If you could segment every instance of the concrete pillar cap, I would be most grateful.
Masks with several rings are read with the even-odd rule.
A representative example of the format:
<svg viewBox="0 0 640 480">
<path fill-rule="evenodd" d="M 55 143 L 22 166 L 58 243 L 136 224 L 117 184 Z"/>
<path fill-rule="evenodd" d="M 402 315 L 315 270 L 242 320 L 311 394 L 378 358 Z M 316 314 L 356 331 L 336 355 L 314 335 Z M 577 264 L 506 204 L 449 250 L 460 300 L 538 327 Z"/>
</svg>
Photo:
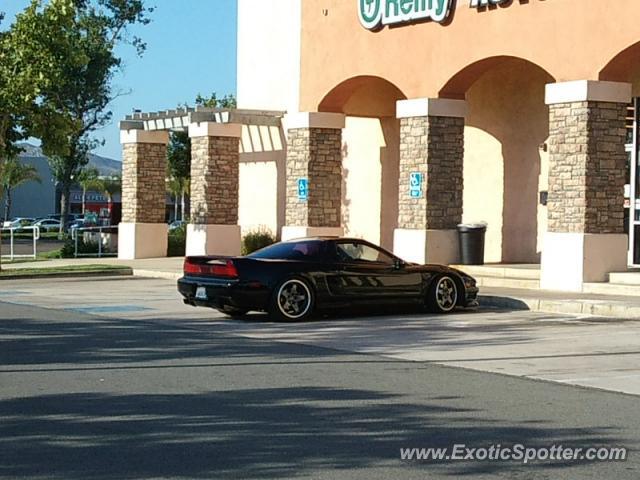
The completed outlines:
<svg viewBox="0 0 640 480">
<path fill-rule="evenodd" d="M 231 137 L 240 138 L 242 135 L 242 124 L 230 123 L 204 122 L 197 123 L 191 123 L 189 126 L 189 138 L 200 137 Z"/>
<path fill-rule="evenodd" d="M 164 130 L 151 131 L 136 129 L 129 130 L 120 130 L 120 140 L 121 144 L 143 143 L 152 144 L 162 144 L 167 145 L 169 142 L 169 132 Z"/>
<path fill-rule="evenodd" d="M 632 85 L 627 83 L 603 81 L 582 80 L 572 81 L 546 84 L 545 103 L 549 105 L 564 103 L 581 102 L 590 101 L 620 103 L 630 103 L 632 99 Z"/>
<path fill-rule="evenodd" d="M 464 118 L 468 112 L 467 102 L 464 100 L 460 100 L 440 98 L 414 98 L 416 99 L 399 100 L 396 104 L 396 118 L 426 117 L 431 116 L 442 117 L 451 117 Z"/>
<path fill-rule="evenodd" d="M 345 128 L 345 123 L 346 115 L 340 113 L 322 112 L 298 112 L 285 115 L 283 122 L 287 130 L 303 128 L 316 128 L 337 129 L 341 129 Z"/>
</svg>

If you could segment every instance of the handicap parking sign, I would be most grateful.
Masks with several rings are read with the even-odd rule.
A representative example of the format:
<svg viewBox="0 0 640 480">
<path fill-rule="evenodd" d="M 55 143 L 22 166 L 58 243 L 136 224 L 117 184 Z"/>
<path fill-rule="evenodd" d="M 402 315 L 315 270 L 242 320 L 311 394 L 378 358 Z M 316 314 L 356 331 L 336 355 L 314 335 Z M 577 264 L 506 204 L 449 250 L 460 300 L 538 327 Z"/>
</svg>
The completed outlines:
<svg viewBox="0 0 640 480">
<path fill-rule="evenodd" d="M 308 179 L 306 178 L 299 178 L 298 181 L 298 199 L 304 201 L 308 200 Z"/>
<path fill-rule="evenodd" d="M 410 172 L 410 194 L 411 198 L 421 198 L 422 194 L 423 174 L 420 172 Z"/>
</svg>

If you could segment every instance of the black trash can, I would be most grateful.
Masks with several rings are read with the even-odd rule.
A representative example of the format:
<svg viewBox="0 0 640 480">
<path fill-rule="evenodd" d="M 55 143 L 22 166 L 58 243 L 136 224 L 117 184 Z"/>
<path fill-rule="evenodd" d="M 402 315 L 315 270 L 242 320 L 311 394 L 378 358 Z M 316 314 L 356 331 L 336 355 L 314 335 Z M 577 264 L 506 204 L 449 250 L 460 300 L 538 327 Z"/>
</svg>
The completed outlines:
<svg viewBox="0 0 640 480">
<path fill-rule="evenodd" d="M 483 223 L 476 223 L 474 224 L 462 224 L 458 225 L 459 246 L 461 263 L 463 265 L 484 265 L 484 254 L 485 236 L 487 225 Z"/>
</svg>

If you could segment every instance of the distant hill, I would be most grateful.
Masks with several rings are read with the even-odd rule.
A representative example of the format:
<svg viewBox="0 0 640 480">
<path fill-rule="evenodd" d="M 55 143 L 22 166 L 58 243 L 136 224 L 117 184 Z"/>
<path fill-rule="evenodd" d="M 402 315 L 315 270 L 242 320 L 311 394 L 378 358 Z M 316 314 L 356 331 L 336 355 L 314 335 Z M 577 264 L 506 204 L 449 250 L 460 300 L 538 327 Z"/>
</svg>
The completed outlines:
<svg viewBox="0 0 640 480">
<path fill-rule="evenodd" d="M 90 155 L 89 165 L 94 167 L 104 176 L 108 176 L 122 173 L 122 162 L 109 158 L 93 154 Z M 23 150 L 19 157 L 28 158 L 41 158 L 46 160 L 47 158 L 43 153 L 41 147 L 26 143 L 18 144 Z"/>
</svg>

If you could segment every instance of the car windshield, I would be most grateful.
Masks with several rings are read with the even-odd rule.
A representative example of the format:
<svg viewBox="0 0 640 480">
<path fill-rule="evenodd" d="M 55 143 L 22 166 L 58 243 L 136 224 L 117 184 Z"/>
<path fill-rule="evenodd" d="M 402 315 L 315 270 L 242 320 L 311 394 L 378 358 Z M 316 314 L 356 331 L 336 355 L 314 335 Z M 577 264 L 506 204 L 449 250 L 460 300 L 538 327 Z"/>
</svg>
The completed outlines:
<svg viewBox="0 0 640 480">
<path fill-rule="evenodd" d="M 268 259 L 301 260 L 316 260 L 320 258 L 323 250 L 322 246 L 322 242 L 316 240 L 314 241 L 295 241 L 279 243 L 269 246 L 248 255 L 247 256 L 251 258 Z"/>
</svg>

